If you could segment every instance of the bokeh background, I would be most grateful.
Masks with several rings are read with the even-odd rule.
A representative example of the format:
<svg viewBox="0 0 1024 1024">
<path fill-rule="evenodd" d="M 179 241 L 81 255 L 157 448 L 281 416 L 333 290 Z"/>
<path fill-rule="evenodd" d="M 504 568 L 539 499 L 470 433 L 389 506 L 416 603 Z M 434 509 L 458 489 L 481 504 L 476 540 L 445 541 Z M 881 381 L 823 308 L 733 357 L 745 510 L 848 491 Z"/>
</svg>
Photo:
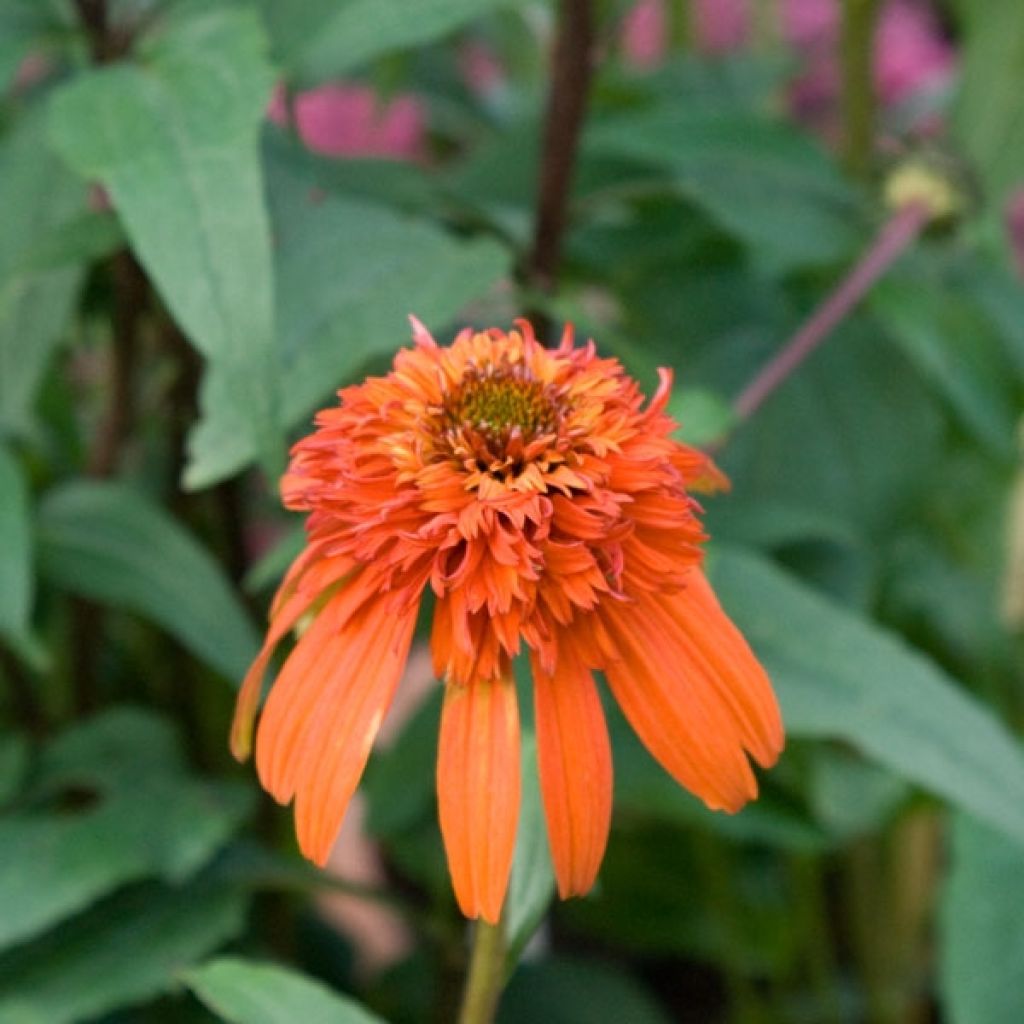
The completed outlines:
<svg viewBox="0 0 1024 1024">
<path fill-rule="evenodd" d="M 527 728 L 524 809 L 507 917 L 511 975 L 500 1023 L 1015 1024 L 1024 1019 L 1024 491 L 1019 433 L 1024 383 L 1024 5 L 1018 0 L 356 0 L 0 0 L 0 1023 L 453 1021 L 468 948 L 446 875 L 432 788 L 440 691 L 420 650 L 326 874 L 297 857 L 289 813 L 272 805 L 225 748 L 235 689 L 257 645 L 270 594 L 303 537 L 275 496 L 288 445 L 341 385 L 386 369 L 415 312 L 443 341 L 464 323 L 505 326 L 525 309 L 552 329 L 568 319 L 651 388 L 658 365 L 673 366 L 682 438 L 716 449 L 734 490 L 708 501 L 709 571 L 721 597 L 773 674 L 790 740 L 759 801 L 733 818 L 709 813 L 661 774 L 610 707 L 616 774 L 615 822 L 599 887 L 586 899 L 556 906 Z M 731 405 L 745 384 L 864 255 L 895 212 L 893 184 L 908 169 L 949 201 L 827 341 L 746 420 Z M 577 146 L 546 115 L 549 92 L 565 70 L 557 20 L 583 5 L 592 20 L 585 118 Z M 559 245 L 537 258 L 538 183 L 555 150 L 574 160 Z"/>
</svg>

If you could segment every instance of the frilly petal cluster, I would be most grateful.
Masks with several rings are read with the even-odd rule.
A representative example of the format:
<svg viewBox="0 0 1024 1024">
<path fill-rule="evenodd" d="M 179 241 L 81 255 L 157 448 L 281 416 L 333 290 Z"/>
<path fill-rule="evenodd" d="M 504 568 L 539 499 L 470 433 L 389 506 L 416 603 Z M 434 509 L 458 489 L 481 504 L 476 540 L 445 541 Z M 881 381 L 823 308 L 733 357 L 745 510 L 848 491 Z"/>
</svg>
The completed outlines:
<svg viewBox="0 0 1024 1024">
<path fill-rule="evenodd" d="M 399 351 L 390 374 L 341 390 L 339 405 L 318 413 L 315 431 L 296 445 L 281 488 L 286 506 L 307 514 L 307 545 L 287 574 L 272 604 L 267 641 L 243 683 L 231 736 L 236 757 L 248 756 L 263 677 L 275 647 L 301 623 L 307 623 L 271 688 L 256 732 L 255 759 L 262 784 L 280 803 L 294 802 L 299 847 L 317 864 L 325 862 L 405 665 L 423 597 L 434 594 L 431 645 L 436 674 L 445 686 L 437 769 L 440 822 L 456 895 L 465 915 L 497 921 L 507 888 L 519 806 L 519 714 L 511 660 L 526 651 L 532 667 L 540 776 L 556 878 L 563 898 L 590 890 L 603 856 L 611 814 L 612 764 L 604 713 L 593 673 L 600 670 L 633 729 L 666 771 L 713 808 L 735 812 L 758 792 L 748 755 L 764 767 L 775 763 L 784 737 L 769 679 L 717 602 L 701 570 L 703 534 L 694 492 L 726 485 L 710 458 L 672 438 L 677 426 L 665 411 L 672 381 L 667 370 L 649 404 L 616 360 L 599 357 L 592 343 L 576 347 L 570 328 L 556 348 L 543 347 L 523 320 L 510 332 L 465 330 L 443 347 L 414 319 L 414 347 Z"/>
</svg>

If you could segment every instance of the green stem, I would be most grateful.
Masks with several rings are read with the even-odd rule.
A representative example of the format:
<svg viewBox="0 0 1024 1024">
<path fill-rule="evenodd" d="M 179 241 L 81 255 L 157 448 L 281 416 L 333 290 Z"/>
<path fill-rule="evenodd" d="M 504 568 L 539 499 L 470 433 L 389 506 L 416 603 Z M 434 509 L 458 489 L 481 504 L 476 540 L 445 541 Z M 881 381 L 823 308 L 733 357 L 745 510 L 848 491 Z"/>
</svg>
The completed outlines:
<svg viewBox="0 0 1024 1024">
<path fill-rule="evenodd" d="M 780 25 L 780 13 L 777 0 L 754 0 L 752 8 L 752 25 L 751 34 L 754 51 L 761 54 L 774 54 L 779 50 L 782 37 Z"/>
<path fill-rule="evenodd" d="M 721 968 L 731 1004 L 732 1018 L 750 1024 L 764 1024 L 769 1018 L 769 1013 L 747 972 L 740 953 L 743 931 L 742 913 L 736 899 L 735 876 L 731 849 L 715 836 L 699 828 L 692 833 L 697 865 L 702 887 L 709 903 L 720 924 L 723 940 Z"/>
<path fill-rule="evenodd" d="M 834 956 L 834 941 L 829 928 L 829 910 L 824 889 L 824 881 L 820 863 L 812 856 L 796 855 L 791 859 L 791 868 L 800 894 L 798 907 L 801 917 L 801 934 L 803 942 L 803 962 L 817 1005 L 818 1020 L 825 1024 L 840 1024 L 843 1018 L 836 985 L 837 971 Z"/>
<path fill-rule="evenodd" d="M 881 839 L 871 836 L 856 840 L 846 852 L 844 894 L 853 950 L 867 1004 L 865 1019 L 871 1024 L 902 1024 L 891 986 L 891 965 L 893 950 L 889 901 L 881 881 L 885 876 L 885 858 Z"/>
<path fill-rule="evenodd" d="M 668 7 L 668 27 L 670 43 L 673 51 L 680 52 L 689 50 L 693 41 L 691 0 L 670 0 Z"/>
<path fill-rule="evenodd" d="M 874 39 L 880 0 L 843 0 L 842 43 L 841 49 L 843 85 L 842 98 L 844 135 L 843 144 L 844 159 L 850 172 L 859 177 L 865 177 L 870 170 L 874 148 L 875 96 L 873 78 Z"/>
<path fill-rule="evenodd" d="M 503 923 L 492 925 L 480 919 L 475 926 L 471 956 L 458 1024 L 491 1024 L 505 980 L 505 940 Z"/>
</svg>

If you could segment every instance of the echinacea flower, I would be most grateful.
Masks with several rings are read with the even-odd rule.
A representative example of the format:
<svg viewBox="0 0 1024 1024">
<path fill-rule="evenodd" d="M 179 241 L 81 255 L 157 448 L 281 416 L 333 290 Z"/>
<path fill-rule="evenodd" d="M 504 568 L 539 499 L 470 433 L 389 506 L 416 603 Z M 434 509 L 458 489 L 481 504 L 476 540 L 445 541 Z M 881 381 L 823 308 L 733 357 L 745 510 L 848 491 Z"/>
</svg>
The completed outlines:
<svg viewBox="0 0 1024 1024">
<path fill-rule="evenodd" d="M 278 86 L 271 99 L 268 115 L 276 124 L 287 125 L 294 115 L 297 135 L 312 152 L 331 157 L 384 157 L 399 160 L 416 160 L 424 154 L 426 117 L 423 103 L 414 95 L 402 94 L 386 102 L 370 88 L 356 84 L 330 83 L 297 94 L 290 110 L 283 86 Z"/>
<path fill-rule="evenodd" d="M 466 916 L 498 920 L 510 873 L 520 799 L 519 720 L 511 660 L 526 646 L 532 667 L 540 778 L 556 877 L 562 897 L 586 893 L 595 880 L 607 841 L 612 801 L 612 755 L 594 672 L 603 671 L 613 695 L 643 743 L 673 777 L 712 808 L 735 812 L 758 793 L 748 755 L 765 768 L 776 761 L 784 740 L 777 706 L 766 674 L 717 602 L 701 569 L 703 533 L 691 491 L 721 486 L 725 479 L 705 455 L 672 439 L 676 424 L 665 413 L 672 377 L 665 371 L 649 405 L 616 360 L 597 357 L 593 343 L 576 348 L 569 328 L 556 350 L 541 346 L 524 320 L 512 332 L 465 330 L 443 348 L 413 319 L 415 347 L 398 352 L 391 373 L 339 391 L 340 405 L 318 413 L 316 432 L 297 443 L 281 487 L 287 507 L 307 512 L 308 545 L 290 568 L 272 604 L 269 634 L 241 689 L 232 736 L 234 755 L 247 756 L 263 676 L 275 646 L 301 621 L 309 621 L 269 692 L 256 735 L 256 766 L 263 785 L 281 804 L 294 800 L 299 847 L 317 864 L 325 863 L 407 659 L 422 597 L 429 586 L 436 598 L 431 639 L 435 673 L 445 682 L 437 770 L 440 823 L 457 900 Z"/>
</svg>

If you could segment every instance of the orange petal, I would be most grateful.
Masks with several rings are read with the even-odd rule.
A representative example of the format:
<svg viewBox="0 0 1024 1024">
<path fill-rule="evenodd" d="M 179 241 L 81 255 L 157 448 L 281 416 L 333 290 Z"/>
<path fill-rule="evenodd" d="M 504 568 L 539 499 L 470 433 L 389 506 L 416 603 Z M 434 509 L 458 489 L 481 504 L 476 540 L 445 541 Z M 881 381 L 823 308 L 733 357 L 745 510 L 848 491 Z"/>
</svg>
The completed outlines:
<svg viewBox="0 0 1024 1024">
<path fill-rule="evenodd" d="M 520 740 L 516 689 L 510 678 L 478 680 L 466 685 L 449 682 L 446 686 L 440 729 L 437 774 L 440 824 L 456 896 L 463 913 L 470 918 L 482 917 L 488 922 L 497 924 L 507 889 L 513 857 L 520 800 Z"/>
<path fill-rule="evenodd" d="M 282 803 L 295 794 L 297 836 L 303 853 L 319 865 L 325 863 L 407 659 L 417 613 L 415 603 L 395 612 L 393 594 L 368 601 L 338 624 L 343 603 L 339 598 L 329 603 L 298 644 L 272 690 L 257 735 L 257 767 L 264 786 Z"/>
<path fill-rule="evenodd" d="M 311 567 L 315 574 L 314 586 L 299 587 L 312 559 L 320 556 L 320 548 L 314 545 L 306 548 L 293 563 L 276 593 L 271 606 L 271 624 L 261 650 L 248 670 L 240 688 L 231 729 L 230 744 L 233 756 L 240 761 L 246 760 L 251 751 L 253 723 L 261 694 L 263 677 L 276 646 L 320 597 L 323 590 L 341 579 L 352 567 L 352 559 L 345 557 L 325 558 Z"/>
<path fill-rule="evenodd" d="M 608 735 L 600 699 L 590 670 L 564 645 L 560 645 L 557 666 L 553 676 L 544 672 L 538 658 L 532 658 L 539 770 L 550 846 L 560 895 L 563 899 L 588 892 L 594 883 L 606 846 L 612 809 L 612 762 Z"/>
<path fill-rule="evenodd" d="M 605 611 L 604 622 L 620 656 L 606 665 L 605 673 L 614 695 L 632 727 L 653 756 L 681 784 L 713 808 L 735 812 L 757 795 L 757 784 L 745 754 L 740 733 L 729 707 L 693 670 L 687 659 L 688 648 L 680 640 L 678 628 L 655 598 L 645 597 L 637 602 Z"/>
<path fill-rule="evenodd" d="M 702 571 L 696 569 L 688 577 L 686 586 L 678 593 L 664 599 L 664 606 L 677 625 L 688 648 L 687 661 L 693 674 L 701 676 L 729 708 L 738 728 L 744 745 L 762 767 L 769 767 L 776 762 L 784 744 L 783 724 L 777 702 L 768 677 L 741 634 L 723 610 Z"/>
<path fill-rule="evenodd" d="M 252 729 L 262 689 L 262 682 L 271 657 L 277 645 L 316 600 L 316 595 L 294 594 L 285 601 L 272 623 L 260 652 L 248 670 L 239 691 L 230 736 L 230 743 L 233 756 L 240 761 L 247 759 L 251 751 L 252 741 Z"/>
</svg>

